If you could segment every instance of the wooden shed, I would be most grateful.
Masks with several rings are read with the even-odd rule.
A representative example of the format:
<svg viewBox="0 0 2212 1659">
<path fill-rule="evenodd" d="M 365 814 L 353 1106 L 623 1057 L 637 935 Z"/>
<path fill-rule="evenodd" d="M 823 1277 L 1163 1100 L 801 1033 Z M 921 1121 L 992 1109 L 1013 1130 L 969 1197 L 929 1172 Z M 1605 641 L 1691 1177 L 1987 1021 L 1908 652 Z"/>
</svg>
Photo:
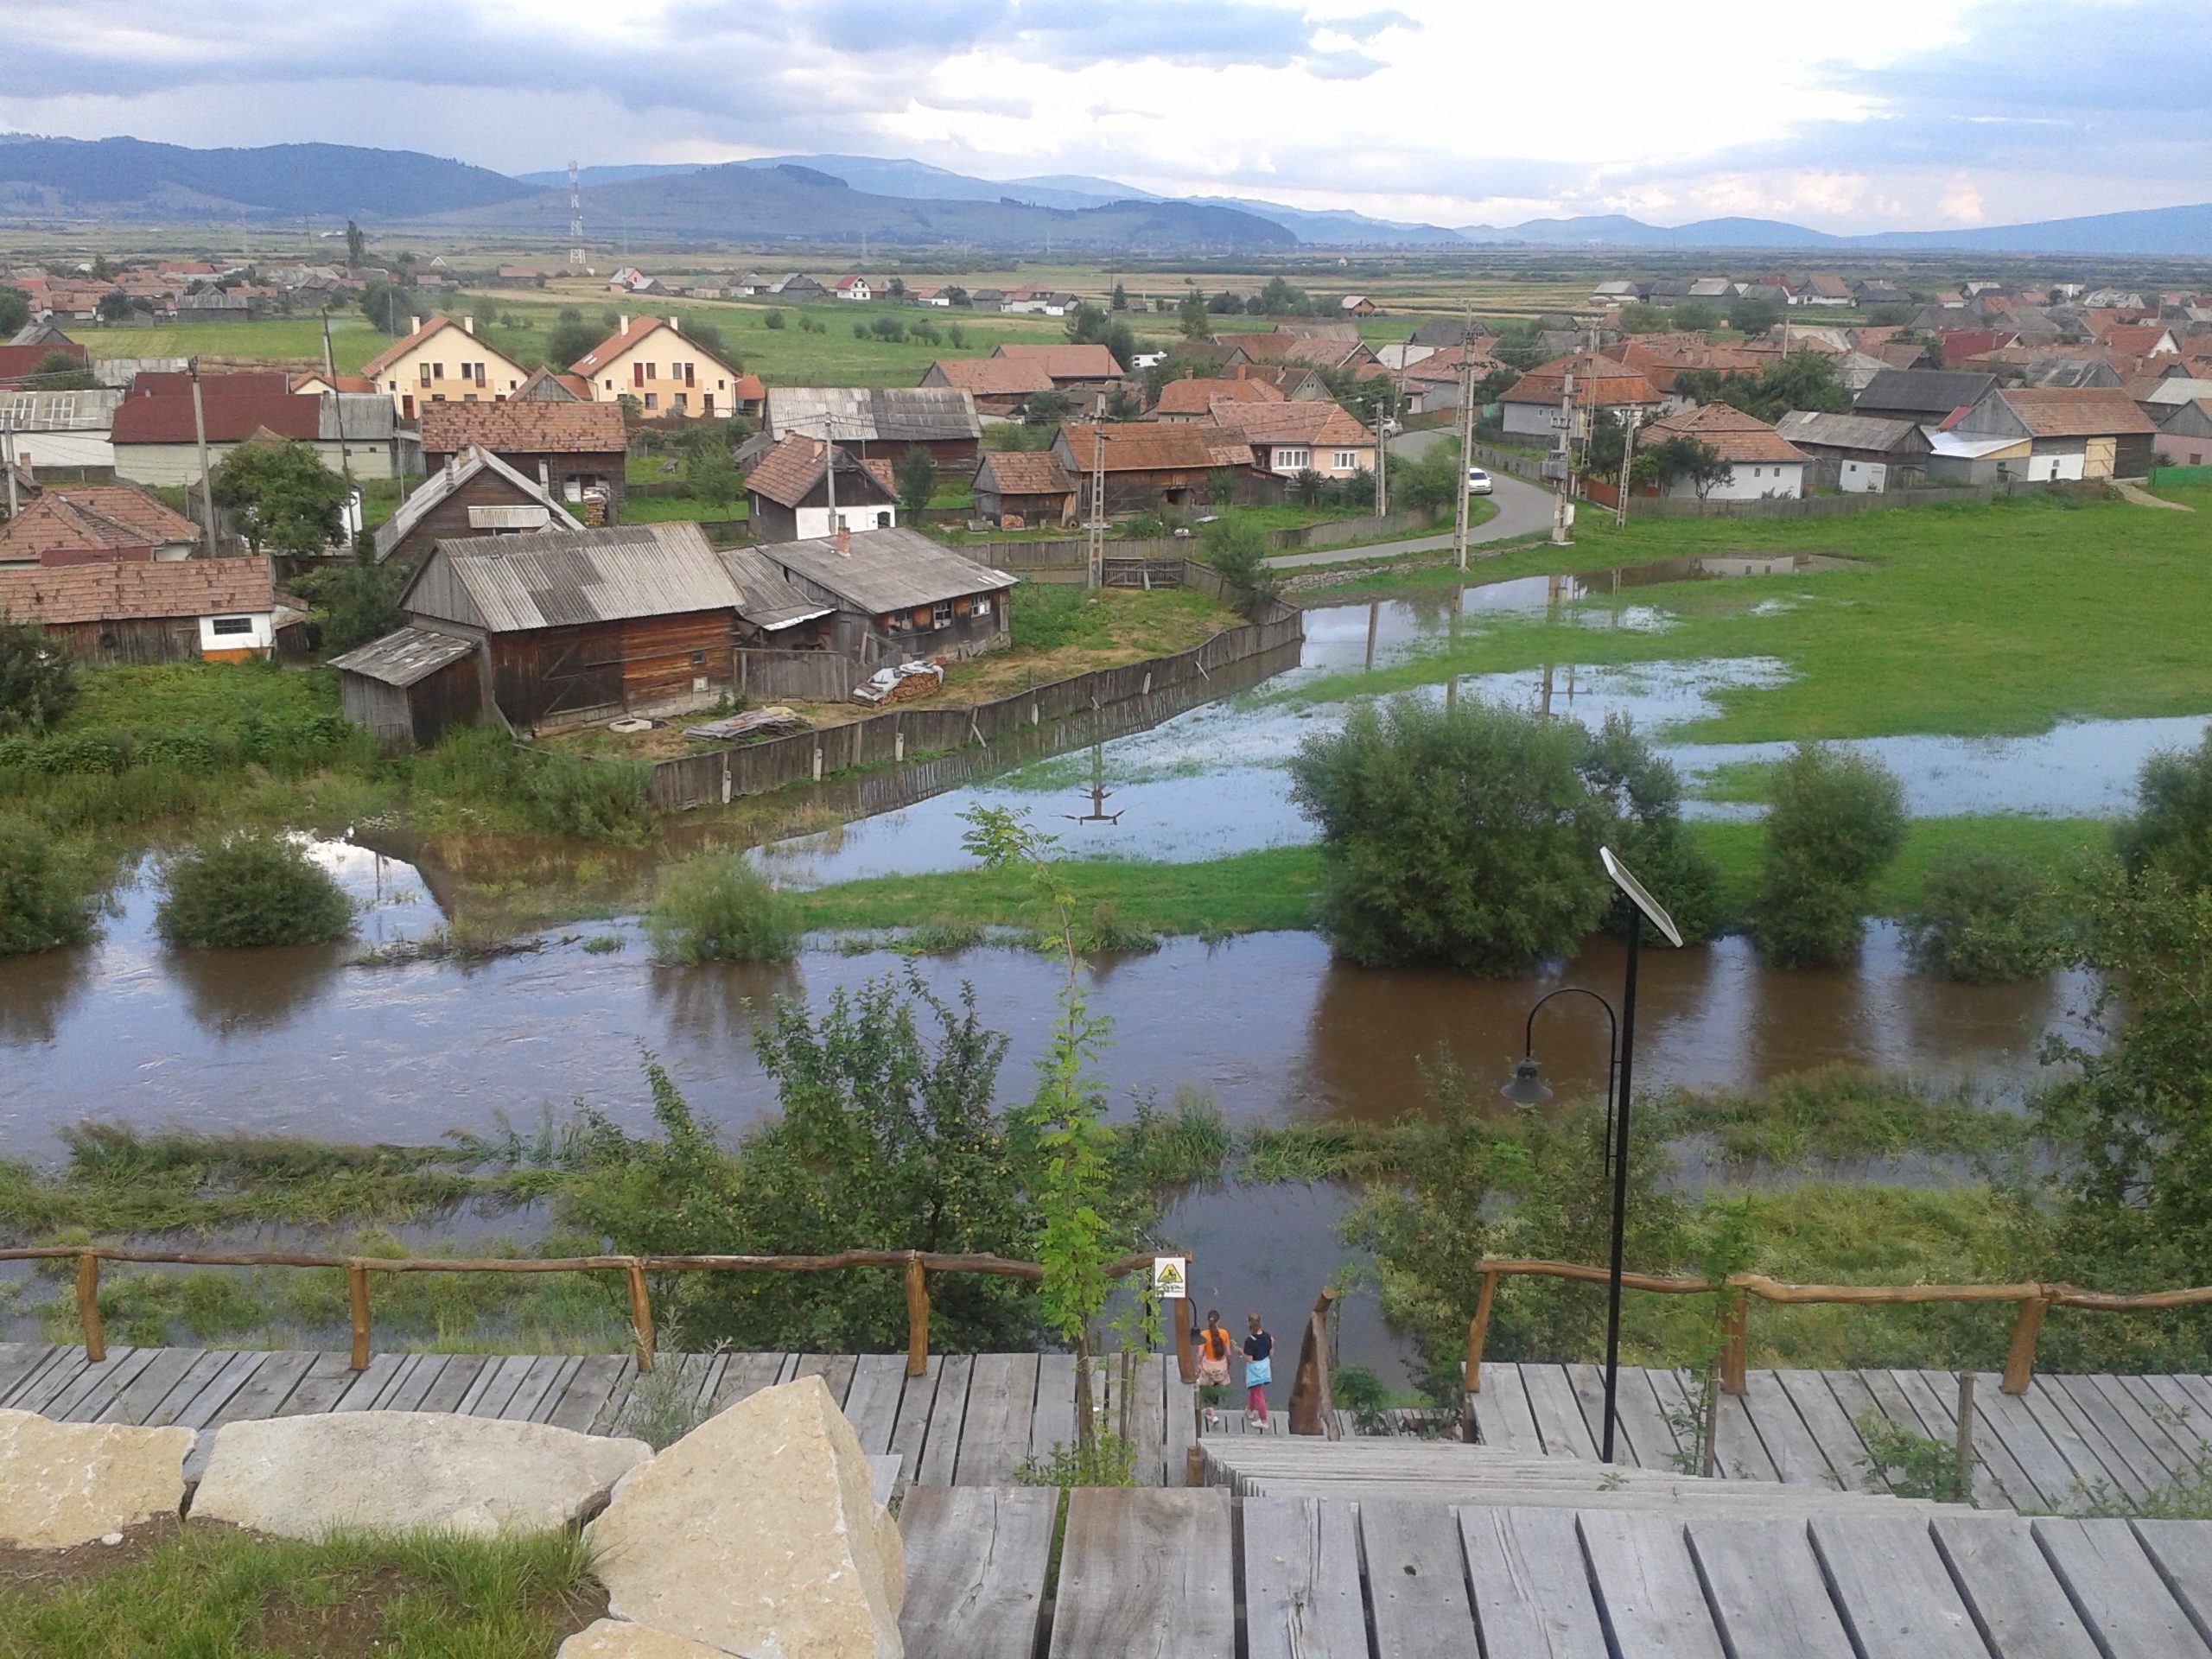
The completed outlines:
<svg viewBox="0 0 2212 1659">
<path fill-rule="evenodd" d="M 339 673 L 342 710 L 348 720 L 368 729 L 385 749 L 396 751 L 434 745 L 451 726 L 476 723 L 483 712 L 477 643 L 463 636 L 409 626 L 331 660 Z"/>
<path fill-rule="evenodd" d="M 112 557 L 82 563 L 0 569 L 0 616 L 38 624 L 47 635 L 91 662 L 130 664 L 265 659 L 282 645 L 297 650 L 305 613 L 277 593 L 270 561 L 265 556 L 161 562 Z"/>
<path fill-rule="evenodd" d="M 587 526 L 541 484 L 496 456 L 472 445 L 461 454 L 448 456 L 373 533 L 375 558 L 414 564 L 439 540 L 537 532 L 550 530 L 579 531 Z"/>
<path fill-rule="evenodd" d="M 921 658 L 965 658 L 1008 645 L 1011 638 L 1007 599 L 1017 577 L 975 563 L 911 529 L 893 528 L 855 533 L 841 531 L 834 538 L 775 543 L 748 550 L 751 558 L 766 563 L 802 594 L 835 609 L 835 647 L 867 668 Z"/>
<path fill-rule="evenodd" d="M 1072 525 L 1076 521 L 1077 484 L 1056 455 L 1050 453 L 986 451 L 973 481 L 976 516 L 989 523 L 1010 528 Z"/>
<path fill-rule="evenodd" d="M 727 569 L 695 523 L 678 523 L 477 540 L 441 540 L 428 554 L 402 594 L 401 606 L 413 626 L 482 642 L 492 698 L 512 726 L 537 729 L 565 727 L 620 715 L 675 715 L 707 706 L 728 691 L 733 683 L 732 638 L 741 594 Z"/>
</svg>

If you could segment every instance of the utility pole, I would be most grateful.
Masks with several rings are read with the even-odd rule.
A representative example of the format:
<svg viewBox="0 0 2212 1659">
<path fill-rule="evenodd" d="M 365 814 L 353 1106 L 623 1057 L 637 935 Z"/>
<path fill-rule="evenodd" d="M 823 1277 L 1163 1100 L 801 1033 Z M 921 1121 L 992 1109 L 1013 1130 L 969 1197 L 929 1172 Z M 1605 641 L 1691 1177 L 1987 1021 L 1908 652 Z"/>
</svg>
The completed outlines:
<svg viewBox="0 0 2212 1659">
<path fill-rule="evenodd" d="M 1628 405 L 1628 412 L 1624 418 L 1624 452 L 1618 485 L 1616 516 L 1617 527 L 1625 527 L 1632 458 L 1638 423 L 1638 410 L 1633 405 Z"/>
<path fill-rule="evenodd" d="M 1474 408 L 1472 394 L 1471 304 L 1464 311 L 1461 350 L 1462 358 L 1459 378 L 1459 453 L 1455 495 L 1454 559 L 1456 568 L 1464 572 L 1468 567 L 1469 499 L 1467 486 L 1474 427 Z"/>
<path fill-rule="evenodd" d="M 326 304 L 321 314 L 323 352 L 323 365 L 326 377 L 330 379 L 334 392 L 337 391 L 333 348 L 327 308 Z"/>
<path fill-rule="evenodd" d="M 1389 506 L 1387 476 L 1388 428 L 1389 417 L 1386 406 L 1389 399 L 1378 398 L 1376 408 L 1375 510 L 1378 518 L 1387 516 Z"/>
<path fill-rule="evenodd" d="M 0 468 L 5 471 L 8 512 L 11 520 L 19 511 L 18 487 L 15 460 L 14 428 L 11 421 L 0 421 Z"/>
<path fill-rule="evenodd" d="M 196 355 L 189 360 L 191 390 L 203 511 L 202 514 L 207 556 L 211 559 L 216 557 L 216 533 L 201 387 Z"/>
<path fill-rule="evenodd" d="M 1560 423 L 1560 443 L 1556 454 L 1559 473 L 1550 543 L 1556 546 L 1570 545 L 1572 452 L 1573 376 L 1571 370 L 1563 372 Z"/>
<path fill-rule="evenodd" d="M 1105 404 L 1102 396 L 1095 404 L 1093 423 L 1094 442 L 1091 481 L 1091 509 L 1087 527 L 1086 585 L 1094 590 L 1102 587 L 1106 524 L 1105 497 L 1105 452 L 1103 430 Z"/>
<path fill-rule="evenodd" d="M 571 276 L 582 275 L 584 263 L 582 204 L 581 200 L 579 169 L 577 161 L 571 157 L 568 167 L 570 222 L 569 267 Z"/>
</svg>

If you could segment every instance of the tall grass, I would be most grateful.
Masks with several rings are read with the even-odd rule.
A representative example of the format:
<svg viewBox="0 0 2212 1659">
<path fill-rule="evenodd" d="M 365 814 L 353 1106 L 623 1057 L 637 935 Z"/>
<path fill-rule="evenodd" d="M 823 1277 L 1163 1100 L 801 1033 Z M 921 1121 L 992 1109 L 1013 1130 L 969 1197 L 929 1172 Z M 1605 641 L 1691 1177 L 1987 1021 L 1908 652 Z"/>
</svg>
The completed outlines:
<svg viewBox="0 0 2212 1659">
<path fill-rule="evenodd" d="M 791 900 L 741 854 L 700 855 L 671 867 L 664 876 L 658 898 L 645 922 L 657 955 L 665 961 L 695 963 L 709 961 L 782 962 L 795 957 L 804 931 Z"/>
</svg>

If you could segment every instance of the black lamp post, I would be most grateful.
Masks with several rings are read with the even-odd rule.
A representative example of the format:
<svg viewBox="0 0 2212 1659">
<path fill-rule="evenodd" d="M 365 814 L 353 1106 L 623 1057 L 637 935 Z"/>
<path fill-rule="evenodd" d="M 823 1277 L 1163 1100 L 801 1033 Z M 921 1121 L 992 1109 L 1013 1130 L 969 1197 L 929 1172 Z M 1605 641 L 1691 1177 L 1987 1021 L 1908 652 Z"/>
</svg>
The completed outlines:
<svg viewBox="0 0 2212 1659">
<path fill-rule="evenodd" d="M 1524 1054 L 1500 1093 L 1519 1105 L 1535 1105 L 1551 1096 L 1532 1052 L 1535 1014 L 1552 998 L 1573 992 L 1589 995 L 1607 1011 L 1610 1025 L 1607 1159 L 1613 1183 L 1601 1461 L 1611 1464 L 1614 1455 L 1621 1302 L 1628 1177 L 1629 1130 L 1637 988 L 1643 923 L 1648 918 L 1669 943 L 1679 948 L 1683 940 L 1671 917 L 1609 849 L 1600 849 L 1600 861 L 1608 877 L 1631 902 L 1622 1007 L 1618 1016 L 1604 997 L 1582 987 L 1565 987 L 1548 994 L 1531 1007 L 1524 1033 Z"/>
</svg>

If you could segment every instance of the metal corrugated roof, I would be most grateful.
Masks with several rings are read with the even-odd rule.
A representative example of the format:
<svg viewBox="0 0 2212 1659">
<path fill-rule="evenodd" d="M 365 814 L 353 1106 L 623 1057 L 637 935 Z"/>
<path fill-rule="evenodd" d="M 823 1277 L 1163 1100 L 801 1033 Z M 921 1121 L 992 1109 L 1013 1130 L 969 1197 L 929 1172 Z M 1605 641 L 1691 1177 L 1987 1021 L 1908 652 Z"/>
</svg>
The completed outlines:
<svg viewBox="0 0 2212 1659">
<path fill-rule="evenodd" d="M 771 632 L 832 613 L 835 608 L 813 600 L 790 581 L 767 559 L 751 549 L 723 549 L 717 552 L 740 589 L 739 613 L 755 626 Z"/>
<path fill-rule="evenodd" d="M 971 393 L 961 387 L 775 387 L 766 391 L 766 429 L 779 437 L 796 434 L 843 442 L 916 442 L 981 438 L 981 423 Z"/>
<path fill-rule="evenodd" d="M 696 524 L 687 521 L 650 525 L 486 538 L 439 540 L 432 561 L 442 562 L 476 612 L 475 617 L 454 617 L 500 633 L 737 607 L 738 594 L 733 581 Z M 411 601 L 427 587 L 430 560 L 408 590 Z"/>
<path fill-rule="evenodd" d="M 332 666 L 397 687 L 409 686 L 473 652 L 473 642 L 464 638 L 408 626 L 330 660 Z"/>
<path fill-rule="evenodd" d="M 1871 450 L 1889 450 L 1908 441 L 1916 429 L 1914 423 L 1899 419 L 1821 411 L 1791 411 L 1782 416 L 1777 429 L 1793 443 Z"/>
<path fill-rule="evenodd" d="M 758 555 L 780 569 L 849 601 L 861 610 L 874 614 L 922 607 L 957 597 L 1012 588 L 1017 577 L 963 558 L 915 531 L 894 528 L 853 533 L 843 553 L 829 539 L 772 543 L 758 550 Z"/>
</svg>

